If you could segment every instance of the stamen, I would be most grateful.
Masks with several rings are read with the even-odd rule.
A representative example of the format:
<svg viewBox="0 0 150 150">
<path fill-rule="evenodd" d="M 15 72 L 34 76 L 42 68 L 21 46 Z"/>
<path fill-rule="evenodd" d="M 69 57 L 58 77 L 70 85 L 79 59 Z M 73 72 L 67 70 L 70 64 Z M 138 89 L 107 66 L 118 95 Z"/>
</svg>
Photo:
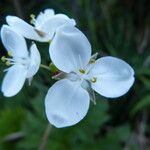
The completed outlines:
<svg viewBox="0 0 150 150">
<path fill-rule="evenodd" d="M 91 58 L 89 62 L 91 64 L 95 64 L 96 62 L 96 60 L 92 58 Z"/>
<path fill-rule="evenodd" d="M 10 58 L 12 56 L 12 52 L 8 51 L 7 53 Z"/>
<path fill-rule="evenodd" d="M 89 64 L 95 64 L 96 62 L 96 58 L 97 60 L 98 53 L 96 53 L 90 57 L 92 58 L 90 59 Z"/>
<path fill-rule="evenodd" d="M 91 59 L 95 59 L 96 61 L 98 54 L 99 53 L 95 53 L 95 54 L 91 56 Z"/>
<path fill-rule="evenodd" d="M 12 57 L 13 56 L 6 58 L 8 57 L 5 56 L 1 57 L 1 61 L 5 63 L 6 66 L 14 65 L 15 64 L 19 64 L 17 63 L 27 66 L 29 62 L 30 61 L 26 58 L 14 57 L 16 58 Z M 9 54 L 10 56 L 10 53 Z"/>
<path fill-rule="evenodd" d="M 98 78 L 94 77 L 89 80 L 93 83 L 94 83 L 98 80 L 96 79 Z"/>
<path fill-rule="evenodd" d="M 2 56 L 1 59 L 2 62 L 6 62 L 6 57 L 4 56 Z"/>
<path fill-rule="evenodd" d="M 36 19 L 35 21 L 35 16 L 36 15 L 32 14 L 30 16 L 31 20 L 30 21 L 31 24 L 35 24 Z"/>
<path fill-rule="evenodd" d="M 5 58 L 6 61 L 15 62 L 15 60 L 11 58 Z"/>
<path fill-rule="evenodd" d="M 81 55 L 78 55 L 79 59 L 79 62 L 80 68 L 83 68 L 83 63 L 82 62 Z"/>
<path fill-rule="evenodd" d="M 6 56 L 2 56 L 1 59 L 2 62 L 5 63 L 6 66 L 10 66 L 10 65 L 14 64 L 15 61 L 11 58 L 7 58 Z"/>
<path fill-rule="evenodd" d="M 87 72 L 85 70 L 81 69 L 78 71 L 82 74 L 85 74 Z"/>
<path fill-rule="evenodd" d="M 7 65 L 5 66 L 10 66 L 11 64 L 9 60 L 7 60 L 5 64 Z"/>
</svg>

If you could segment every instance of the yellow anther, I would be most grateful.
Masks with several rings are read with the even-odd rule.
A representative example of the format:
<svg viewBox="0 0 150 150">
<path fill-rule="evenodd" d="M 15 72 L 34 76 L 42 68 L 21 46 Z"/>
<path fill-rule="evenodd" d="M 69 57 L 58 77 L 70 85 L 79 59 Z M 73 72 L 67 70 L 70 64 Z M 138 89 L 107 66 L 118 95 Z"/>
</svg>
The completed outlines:
<svg viewBox="0 0 150 150">
<path fill-rule="evenodd" d="M 81 74 L 85 74 L 86 71 L 82 69 L 79 70 L 79 71 Z"/>
<path fill-rule="evenodd" d="M 2 56 L 1 59 L 2 62 L 6 62 L 6 57 L 4 56 Z"/>
<path fill-rule="evenodd" d="M 94 59 L 90 59 L 89 63 L 91 64 L 95 64 L 96 62 L 96 60 Z"/>
<path fill-rule="evenodd" d="M 89 80 L 93 83 L 94 83 L 98 80 L 96 79 L 98 78 L 94 77 Z"/>
<path fill-rule="evenodd" d="M 6 66 L 10 66 L 10 61 L 6 61 L 5 65 L 6 63 Z"/>
<path fill-rule="evenodd" d="M 30 23 L 33 24 L 35 23 L 35 15 L 33 14 L 31 14 L 30 17 L 31 18 Z"/>
<path fill-rule="evenodd" d="M 33 14 L 30 15 L 31 19 L 35 19 L 35 15 Z"/>
<path fill-rule="evenodd" d="M 7 52 L 8 56 L 10 56 L 11 58 L 12 54 L 10 51 L 9 51 Z"/>
</svg>

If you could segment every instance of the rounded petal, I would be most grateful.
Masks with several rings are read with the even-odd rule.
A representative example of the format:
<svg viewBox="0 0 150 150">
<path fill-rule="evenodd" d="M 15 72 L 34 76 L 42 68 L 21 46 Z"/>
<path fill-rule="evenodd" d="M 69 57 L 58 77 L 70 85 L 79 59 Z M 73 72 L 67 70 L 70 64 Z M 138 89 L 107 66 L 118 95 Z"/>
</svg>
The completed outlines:
<svg viewBox="0 0 150 150">
<path fill-rule="evenodd" d="M 55 83 L 49 90 L 46 96 L 45 102 L 46 114 L 48 119 L 51 124 L 59 128 L 70 126 L 71 126 L 77 123 L 83 119 L 87 113 L 89 106 L 90 101 L 89 98 L 89 94 L 78 84 L 75 83 L 77 82 L 72 82 L 66 79 L 64 79 Z"/>
<path fill-rule="evenodd" d="M 60 27 L 57 30 L 54 39 L 53 39 L 49 49 L 50 56 L 53 62 L 57 68 L 63 71 L 68 73 L 72 71 L 76 71 L 79 69 L 83 69 L 88 63 L 90 59 L 91 55 L 91 46 L 88 40 L 84 34 L 79 30 L 76 27 L 68 25 L 65 25 Z"/>
<path fill-rule="evenodd" d="M 27 45 L 26 44 L 25 40 L 21 35 L 17 33 L 13 30 L 12 29 L 12 28 L 6 25 L 3 25 L 1 29 L 1 36 L 2 42 L 5 47 L 7 50 L 8 51 L 10 52 L 12 56 L 23 57 L 28 57 Z"/>
<path fill-rule="evenodd" d="M 50 17 L 54 16 L 55 14 L 54 10 L 50 8 L 46 9 L 44 11 L 45 16 Z"/>
<path fill-rule="evenodd" d="M 44 19 L 46 18 L 44 17 L 43 16 L 43 20 L 45 20 L 44 22 L 40 22 L 38 27 L 36 28 L 44 32 L 49 34 L 50 38 L 52 39 L 55 33 L 57 28 L 65 24 L 70 24 L 74 26 L 76 25 L 74 24 L 76 24 L 74 19 L 71 19 L 66 16 L 67 15 L 62 14 L 58 14 L 53 16 L 49 18 Z"/>
<path fill-rule="evenodd" d="M 99 59 L 96 62 L 95 66 L 91 69 L 90 74 L 92 76 L 96 77 L 97 79 L 98 80 L 94 83 L 92 83 L 92 87 L 95 91 L 104 96 L 110 98 L 114 98 L 119 97 L 125 94 L 130 88 L 133 85 L 134 81 L 134 71 L 127 63 L 120 59 L 112 57 L 103 57 Z"/>
<path fill-rule="evenodd" d="M 35 23 L 35 27 L 37 27 L 37 28 L 41 26 L 41 24 L 42 24 L 49 19 L 55 15 L 55 13 L 53 9 L 45 9 L 44 12 L 40 12 L 38 16 L 36 18 Z"/>
<path fill-rule="evenodd" d="M 27 74 L 27 78 L 31 78 L 36 74 L 39 69 L 41 61 L 41 57 L 36 45 L 33 43 L 30 49 L 30 63 Z"/>
<path fill-rule="evenodd" d="M 6 74 L 2 83 L 2 89 L 1 89 L 3 93 L 4 96 L 9 97 L 16 95 L 22 88 L 24 84 L 26 77 L 27 72 L 24 66 L 20 65 L 15 65 L 9 68 L 7 73 Z"/>
<path fill-rule="evenodd" d="M 32 26 L 31 25 L 27 23 L 23 20 L 15 16 L 8 16 L 7 15 L 6 20 L 9 25 L 10 26 L 14 29 L 13 30 L 25 37 L 29 39 L 35 40 L 38 41 L 45 42 L 49 41 L 50 37 L 47 34 L 37 30 Z"/>
</svg>

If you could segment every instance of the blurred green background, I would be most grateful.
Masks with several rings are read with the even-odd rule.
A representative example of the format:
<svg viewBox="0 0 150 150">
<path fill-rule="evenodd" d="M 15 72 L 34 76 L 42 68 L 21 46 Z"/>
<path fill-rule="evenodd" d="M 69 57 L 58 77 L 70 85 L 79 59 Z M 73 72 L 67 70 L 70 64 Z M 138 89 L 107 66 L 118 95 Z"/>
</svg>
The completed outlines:
<svg viewBox="0 0 150 150">
<path fill-rule="evenodd" d="M 46 93 L 50 86 L 55 82 L 51 78 L 51 74 L 45 70 L 41 69 L 34 79 L 31 86 L 25 85 L 22 91 L 17 96 L 10 98 L 6 98 L 0 95 L 0 150 L 150 150 L 150 114 L 149 110 L 150 106 L 150 0 L 27 0 L 0 0 L 0 23 L 1 25 L 5 23 L 5 17 L 8 15 L 16 15 L 28 21 L 30 20 L 30 14 L 37 14 L 46 8 L 53 8 L 58 13 L 63 13 L 77 20 L 77 27 L 83 31 L 91 43 L 93 48 L 93 53 L 98 52 L 100 57 L 107 55 L 111 55 L 125 60 L 133 67 L 136 73 L 136 79 L 135 83 L 129 92 L 120 98 L 113 100 L 96 95 L 97 105 L 91 104 L 90 109 L 86 117 L 79 123 L 72 127 L 59 129 L 49 126 L 46 117 L 44 107 L 44 101 Z M 50 61 L 48 53 L 48 44 L 38 44 L 42 57 L 42 63 L 48 65 Z M 7 67 L 2 63 L 0 63 L 0 83 L 4 75 L 3 70 Z M 2 43 L 0 46 L 0 56 L 4 55 L 5 51 Z"/>
</svg>

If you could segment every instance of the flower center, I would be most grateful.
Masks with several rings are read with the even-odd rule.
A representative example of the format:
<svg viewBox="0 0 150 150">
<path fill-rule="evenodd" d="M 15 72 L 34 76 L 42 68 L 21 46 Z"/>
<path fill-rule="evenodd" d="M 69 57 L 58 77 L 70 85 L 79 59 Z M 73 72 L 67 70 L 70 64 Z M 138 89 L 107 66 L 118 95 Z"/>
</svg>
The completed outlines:
<svg viewBox="0 0 150 150">
<path fill-rule="evenodd" d="M 96 62 L 97 53 L 93 55 L 90 60 L 88 64 L 84 67 L 83 68 L 82 62 L 80 56 L 79 57 L 79 61 L 81 65 L 79 66 L 81 66 L 80 69 L 77 70 L 69 73 L 65 74 L 65 78 L 66 78 L 74 82 L 76 82 L 76 81 L 82 85 L 80 86 L 87 87 L 92 86 L 89 84 L 96 83 L 97 81 L 97 77 L 94 76 L 90 74 L 90 70 L 92 69 Z"/>
<path fill-rule="evenodd" d="M 91 76 L 88 74 L 90 70 L 89 69 L 88 67 L 87 70 L 81 69 L 79 69 L 79 74 L 78 75 L 81 80 L 86 80 L 90 82 L 95 83 L 97 80 L 97 78 L 93 76 Z"/>
<path fill-rule="evenodd" d="M 82 82 L 87 81 L 90 83 L 96 83 L 97 82 L 97 78 L 88 74 L 89 70 L 79 69 L 78 72 L 72 72 L 67 74 L 66 77 L 67 78 L 71 80 L 72 81 L 79 81 L 82 85 Z"/>
<path fill-rule="evenodd" d="M 13 57 L 11 53 L 11 52 L 6 53 L 8 54 L 8 57 L 4 56 L 1 57 L 1 61 L 4 63 L 5 63 L 6 66 L 15 65 L 16 64 L 20 64 L 26 66 L 27 68 L 30 62 L 28 58 L 24 58 L 15 56 Z"/>
</svg>

